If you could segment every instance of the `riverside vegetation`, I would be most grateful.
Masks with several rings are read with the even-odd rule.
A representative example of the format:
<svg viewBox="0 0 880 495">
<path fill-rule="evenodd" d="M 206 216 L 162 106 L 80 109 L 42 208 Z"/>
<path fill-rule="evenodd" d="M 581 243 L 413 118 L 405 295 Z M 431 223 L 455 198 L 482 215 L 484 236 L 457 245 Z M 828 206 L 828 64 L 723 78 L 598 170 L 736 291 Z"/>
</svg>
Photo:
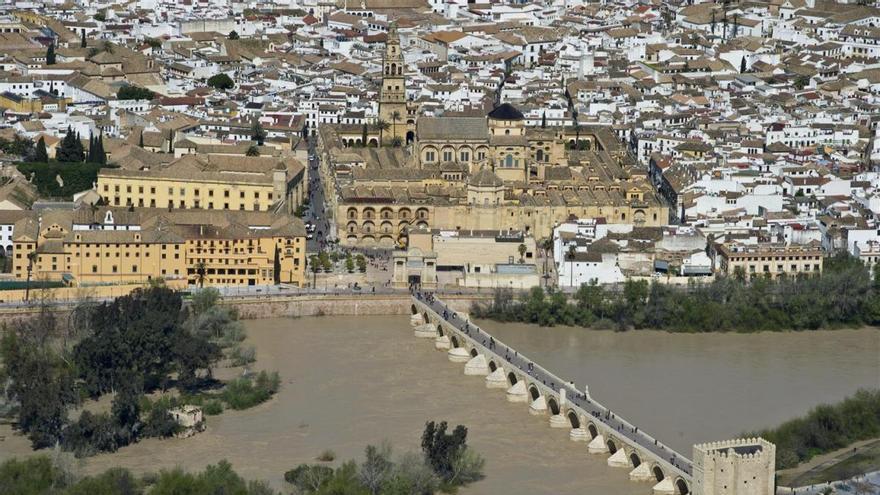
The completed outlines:
<svg viewBox="0 0 880 495">
<path fill-rule="evenodd" d="M 365 460 L 359 465 L 351 460 L 334 469 L 329 466 L 302 464 L 284 474 L 285 480 L 294 486 L 297 493 L 304 495 L 431 495 L 439 491 L 454 493 L 459 487 L 475 482 L 483 478 L 484 459 L 466 445 L 467 428 L 459 424 L 451 433 L 447 433 L 447 422 L 436 423 L 431 421 L 426 424 L 422 437 L 422 456 L 412 453 L 404 454 L 397 462 L 393 462 L 390 444 L 384 443 L 378 447 L 370 445 L 365 448 Z"/>
<path fill-rule="evenodd" d="M 293 486 L 295 493 L 303 495 L 432 495 L 438 491 L 453 492 L 458 488 L 483 478 L 484 460 L 466 445 L 467 429 L 460 425 L 447 434 L 447 423 L 428 422 L 422 440 L 423 456 L 407 453 L 396 462 L 392 460 L 391 447 L 387 444 L 366 447 L 364 460 L 360 465 L 351 460 L 334 469 L 325 465 L 301 465 L 284 474 L 285 480 Z M 233 470 L 231 464 L 224 460 L 197 473 L 188 473 L 179 468 L 136 476 L 125 468 L 111 468 L 98 475 L 84 477 L 79 475 L 70 454 L 56 449 L 49 455 L 41 455 L 22 460 L 12 459 L 0 464 L 0 495 L 218 495 L 279 495 L 263 481 L 246 481 Z"/>
<path fill-rule="evenodd" d="M 211 288 L 197 292 L 188 307 L 184 308 L 182 295 L 163 286 L 152 286 L 102 304 L 80 304 L 64 322 L 58 319 L 47 300 L 40 304 L 40 312 L 34 317 L 5 327 L 0 345 L 0 399 L 0 411 L 14 420 L 15 427 L 29 438 L 34 450 L 59 445 L 81 457 L 100 452 L 110 452 L 146 437 L 170 437 L 178 431 L 178 425 L 169 412 L 171 408 L 184 404 L 202 405 L 206 414 L 218 414 L 226 407 L 244 409 L 268 400 L 279 388 L 278 374 L 263 372 L 224 383 L 213 378 L 212 369 L 225 359 L 232 365 L 243 365 L 254 359 L 254 350 L 240 345 L 246 333 L 234 312 L 217 304 L 219 293 Z M 105 395 L 112 396 L 111 412 L 95 413 L 85 408 L 75 420 L 69 414 L 82 406 L 87 398 L 97 399 Z M 150 400 L 149 394 L 159 394 L 159 399 Z"/>
<path fill-rule="evenodd" d="M 707 284 L 691 283 L 686 289 L 674 288 L 660 283 L 628 280 L 620 290 L 607 290 L 595 284 L 582 285 L 570 300 L 563 292 L 535 287 L 517 299 L 509 288 L 497 290 L 492 302 L 485 304 L 475 303 L 471 311 L 474 317 L 539 324 L 543 326 L 565 325 L 605 329 L 658 329 L 676 332 L 799 330 L 880 324 L 880 265 L 875 265 L 874 273 L 859 260 L 844 252 L 826 259 L 824 273 L 818 276 L 781 277 L 774 280 L 759 276 L 748 280 L 741 272 L 732 277 L 719 277 Z"/>
<path fill-rule="evenodd" d="M 804 417 L 790 420 L 775 428 L 752 433 L 745 434 L 746 437 L 761 436 L 776 445 L 776 469 L 787 469 L 809 460 L 814 456 L 840 449 L 858 441 L 880 437 L 880 390 L 860 390 L 852 396 L 834 405 L 825 404 L 815 407 Z"/>
<path fill-rule="evenodd" d="M 178 468 L 138 477 L 124 468 L 112 468 L 97 476 L 80 477 L 62 455 L 47 456 L 42 455 L 22 460 L 12 459 L 0 464 L 0 494 L 23 495 L 175 495 L 183 494 L 198 495 L 226 494 L 231 495 L 277 495 L 275 491 L 263 482 L 245 480 L 234 471 L 229 463 L 224 461 L 206 467 L 204 471 L 197 473 L 188 473 Z"/>
</svg>

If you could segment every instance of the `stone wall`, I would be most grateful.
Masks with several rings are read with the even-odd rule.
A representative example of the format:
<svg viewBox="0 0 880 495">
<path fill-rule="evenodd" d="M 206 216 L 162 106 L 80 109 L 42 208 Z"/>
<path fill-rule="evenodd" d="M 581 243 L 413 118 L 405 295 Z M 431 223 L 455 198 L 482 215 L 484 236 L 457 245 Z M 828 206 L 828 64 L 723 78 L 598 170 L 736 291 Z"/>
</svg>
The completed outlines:
<svg viewBox="0 0 880 495">
<path fill-rule="evenodd" d="M 244 298 L 224 298 L 221 303 L 234 307 L 239 313 L 241 319 L 253 319 L 316 316 L 361 316 L 410 315 L 411 298 L 408 293 L 395 294 L 371 295 L 302 295 L 280 296 L 260 296 Z M 457 311 L 469 312 L 473 301 L 489 301 L 492 296 L 488 293 L 483 295 L 467 295 L 444 297 L 444 301 Z M 19 319 L 28 318 L 36 314 L 37 308 L 19 307 L 15 308 L 0 308 L 0 325 L 11 323 Z M 58 307 L 57 312 L 60 319 L 68 314 L 70 306 L 63 305 Z"/>
</svg>

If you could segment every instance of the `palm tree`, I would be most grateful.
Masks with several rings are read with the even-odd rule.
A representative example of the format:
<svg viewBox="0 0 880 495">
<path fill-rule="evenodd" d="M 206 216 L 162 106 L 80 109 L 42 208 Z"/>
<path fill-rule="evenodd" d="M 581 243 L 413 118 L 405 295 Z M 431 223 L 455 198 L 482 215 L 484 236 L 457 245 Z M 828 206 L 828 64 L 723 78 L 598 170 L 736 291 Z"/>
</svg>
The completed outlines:
<svg viewBox="0 0 880 495">
<path fill-rule="evenodd" d="M 521 243 L 518 247 L 518 251 L 520 256 L 520 263 L 524 263 L 524 256 L 527 250 L 527 249 L 526 245 Z"/>
<path fill-rule="evenodd" d="M 575 257 L 576 252 L 576 248 L 574 244 L 570 244 L 568 247 L 567 257 L 569 261 L 570 265 L 569 267 L 570 271 L 570 286 L 574 287 L 573 286 L 573 272 L 574 266 L 573 261 Z"/>
<path fill-rule="evenodd" d="M 37 258 L 37 254 L 35 250 L 27 254 L 28 261 L 27 272 L 27 277 L 26 294 L 25 301 L 29 301 L 30 282 L 33 269 L 33 265 Z"/>
<path fill-rule="evenodd" d="M 382 119 L 378 119 L 375 124 L 375 126 L 379 131 L 380 135 L 379 144 L 381 147 L 383 140 L 384 131 L 390 128 L 388 122 Z"/>
<path fill-rule="evenodd" d="M 401 117 L 401 116 L 400 112 L 396 110 L 392 112 L 391 116 L 393 123 L 394 127 L 393 128 L 394 136 L 398 138 L 397 122 Z"/>
<path fill-rule="evenodd" d="M 394 136 L 391 142 L 391 146 L 394 147 L 401 147 L 403 143 L 403 141 L 400 136 Z"/>
<path fill-rule="evenodd" d="M 206 272 L 206 264 L 203 260 L 197 263 L 196 271 L 198 278 L 200 288 L 204 288 L 204 283 Z"/>
</svg>

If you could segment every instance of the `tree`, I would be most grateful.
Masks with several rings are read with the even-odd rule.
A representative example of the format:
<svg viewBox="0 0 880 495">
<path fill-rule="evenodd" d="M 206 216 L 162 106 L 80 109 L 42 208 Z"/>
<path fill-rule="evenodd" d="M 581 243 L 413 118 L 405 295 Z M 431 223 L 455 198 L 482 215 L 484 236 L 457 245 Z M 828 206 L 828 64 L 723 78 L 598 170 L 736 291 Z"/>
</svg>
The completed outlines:
<svg viewBox="0 0 880 495">
<path fill-rule="evenodd" d="M 353 273 L 353 272 L 355 268 L 355 263 L 351 255 L 349 253 L 346 257 L 345 263 L 346 265 L 346 269 L 349 273 Z"/>
<path fill-rule="evenodd" d="M 366 123 L 363 123 L 362 127 L 362 131 L 361 142 L 363 147 L 367 147 L 368 141 L 368 127 Z"/>
<path fill-rule="evenodd" d="M 254 145 L 252 145 L 248 147 L 248 148 L 245 155 L 249 157 L 258 157 L 260 156 L 260 152 L 258 146 Z"/>
<path fill-rule="evenodd" d="M 59 441 L 67 421 L 67 407 L 77 402 L 78 397 L 75 391 L 74 372 L 69 360 L 53 348 L 50 337 L 58 334 L 57 320 L 47 304 L 42 304 L 36 317 L 19 322 L 9 327 L 0 341 L 0 360 L 4 365 L 0 374 L 7 381 L 6 396 L 17 403 L 17 426 L 31 441 L 33 448 L 37 449 L 53 446 Z"/>
<path fill-rule="evenodd" d="M 144 148 L 144 137 L 145 129 L 141 129 L 139 136 L 138 146 L 141 148 Z"/>
<path fill-rule="evenodd" d="M 49 161 L 47 149 L 44 137 L 41 136 L 37 142 L 34 158 L 35 162 L 43 163 L 47 163 Z"/>
<path fill-rule="evenodd" d="M 547 124 L 546 112 L 545 111 L 542 115 L 541 126 L 541 128 L 546 128 Z"/>
<path fill-rule="evenodd" d="M 383 137 L 384 131 L 389 130 L 390 126 L 387 121 L 381 120 L 383 119 L 378 119 L 375 125 L 379 131 L 380 135 L 379 143 L 382 144 L 384 139 Z"/>
<path fill-rule="evenodd" d="M 80 47 L 83 48 L 87 48 L 86 32 L 84 28 L 81 32 L 81 40 Z"/>
<path fill-rule="evenodd" d="M 517 247 L 520 257 L 520 263 L 524 263 L 524 256 L 527 250 L 527 248 L 525 244 L 521 244 Z"/>
<path fill-rule="evenodd" d="M 95 163 L 102 165 L 106 165 L 107 161 L 107 158 L 103 143 L 103 133 L 100 133 L 97 139 L 97 147 L 95 159 Z"/>
<path fill-rule="evenodd" d="M 132 85 L 122 85 L 117 91 L 117 98 L 120 100 L 151 100 L 155 97 L 155 93 L 148 89 Z"/>
<path fill-rule="evenodd" d="M 401 147 L 403 143 L 403 142 L 400 136 L 394 136 L 392 139 L 391 143 L 392 147 Z"/>
<path fill-rule="evenodd" d="M 51 42 L 47 49 L 46 56 L 46 65 L 52 65 L 56 64 L 56 57 L 54 41 Z"/>
<path fill-rule="evenodd" d="M 207 81 L 208 86 L 218 90 L 225 90 L 233 88 L 235 86 L 234 82 L 228 75 L 224 73 L 220 73 L 209 78 Z"/>
<path fill-rule="evenodd" d="M 361 272 L 366 272 L 367 267 L 367 263 L 365 258 L 362 254 L 358 254 L 355 259 L 358 269 Z"/>
<path fill-rule="evenodd" d="M 402 117 L 401 113 L 395 109 L 391 115 L 393 126 L 394 137 L 398 141 L 400 141 L 397 127 L 397 123 Z M 399 148 L 400 144 L 393 145 Z M 391 140 L 394 141 L 394 139 Z"/>
<path fill-rule="evenodd" d="M 358 478 L 361 484 L 373 495 L 378 495 L 389 479 L 392 473 L 393 464 L 391 461 L 391 446 L 387 443 L 383 443 L 379 448 L 372 445 L 368 445 L 365 450 L 365 460 L 359 469 Z"/>
<path fill-rule="evenodd" d="M 234 30 L 228 34 L 228 39 L 231 40 L 238 40 L 240 37 L 238 33 Z"/>
<path fill-rule="evenodd" d="M 747 70 L 746 60 L 744 56 L 741 60 L 740 68 L 740 72 L 744 74 Z"/>
<path fill-rule="evenodd" d="M 256 142 L 259 146 L 263 146 L 267 134 L 258 120 L 255 120 L 252 125 L 251 130 L 251 136 L 252 140 Z"/>
<path fill-rule="evenodd" d="M 204 281 L 206 276 L 207 264 L 203 261 L 199 261 L 196 266 L 196 273 L 198 281 L 200 288 L 204 288 Z"/>
<path fill-rule="evenodd" d="M 309 259 L 309 267 L 313 274 L 313 282 L 312 287 L 315 288 L 316 286 L 316 277 L 317 273 L 321 270 L 321 263 L 320 259 L 318 255 L 312 255 Z"/>
<path fill-rule="evenodd" d="M 573 262 L 575 258 L 576 254 L 576 248 L 574 244 L 568 245 L 567 258 L 569 260 L 570 280 L 570 286 L 574 287 L 573 286 L 574 263 Z"/>
<path fill-rule="evenodd" d="M 467 428 L 461 425 L 457 426 L 450 435 L 446 432 L 448 424 L 444 421 L 438 424 L 431 420 L 426 425 L 423 432 L 421 445 L 426 461 L 441 480 L 447 482 L 453 479 L 454 473 L 454 463 L 466 447 Z"/>
<path fill-rule="evenodd" d="M 276 246 L 275 248 L 273 265 L 274 283 L 277 285 L 281 283 L 281 270 L 280 248 Z"/>
<path fill-rule="evenodd" d="M 77 134 L 69 127 L 68 128 L 67 133 L 60 143 L 56 153 L 56 158 L 58 162 L 73 163 L 81 163 L 84 159 L 84 150 L 81 142 Z"/>
</svg>

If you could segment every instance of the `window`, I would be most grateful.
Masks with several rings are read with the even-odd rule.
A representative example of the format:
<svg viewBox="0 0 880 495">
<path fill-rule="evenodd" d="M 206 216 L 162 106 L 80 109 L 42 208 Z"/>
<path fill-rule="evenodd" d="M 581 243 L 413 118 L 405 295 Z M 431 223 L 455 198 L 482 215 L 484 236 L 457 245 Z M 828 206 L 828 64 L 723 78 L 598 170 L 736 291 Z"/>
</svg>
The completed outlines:
<svg viewBox="0 0 880 495">
<path fill-rule="evenodd" d="M 449 162 L 453 160 L 453 152 L 449 150 L 444 150 L 443 153 L 443 161 L 445 162 Z"/>
<path fill-rule="evenodd" d="M 433 162 L 435 159 L 435 155 L 433 151 L 427 151 L 425 154 L 425 158 L 426 162 Z"/>
</svg>

